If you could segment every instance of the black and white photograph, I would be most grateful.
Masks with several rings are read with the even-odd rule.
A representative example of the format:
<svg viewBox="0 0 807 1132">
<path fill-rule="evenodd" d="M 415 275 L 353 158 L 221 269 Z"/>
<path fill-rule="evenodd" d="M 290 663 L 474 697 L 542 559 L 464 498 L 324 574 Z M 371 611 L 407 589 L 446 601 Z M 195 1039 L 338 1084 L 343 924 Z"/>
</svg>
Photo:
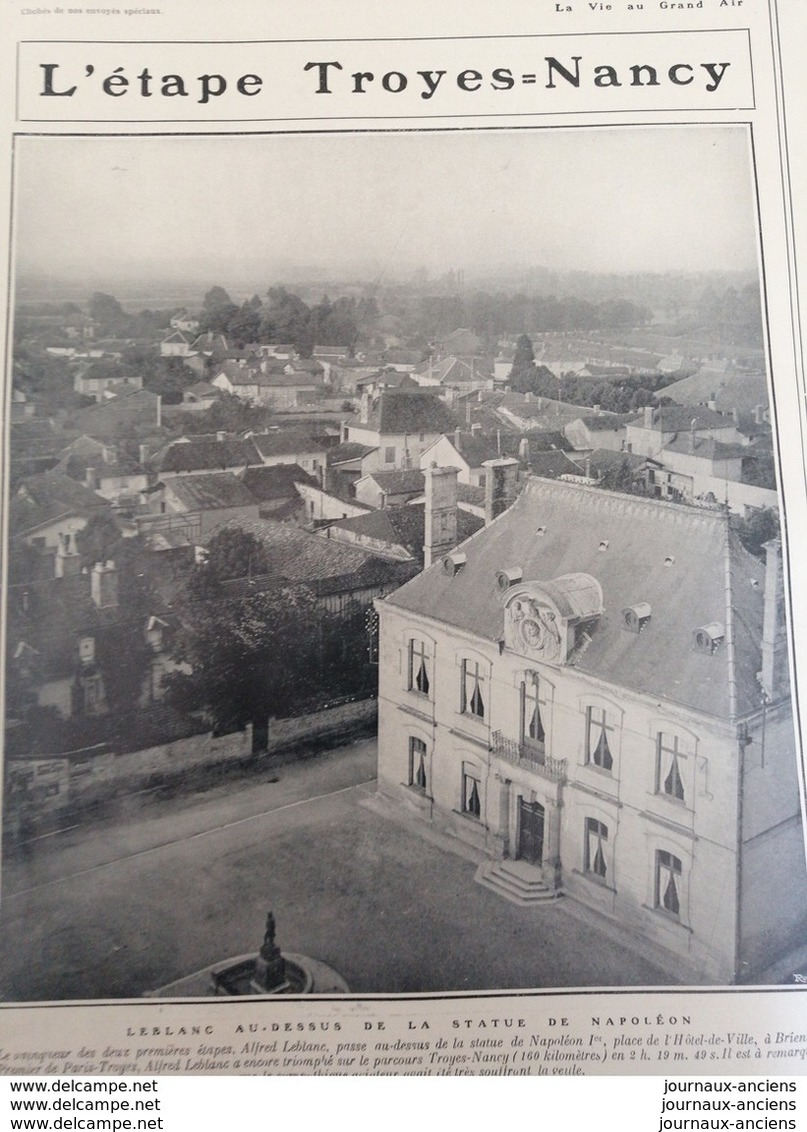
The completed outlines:
<svg viewBox="0 0 807 1132">
<path fill-rule="evenodd" d="M 14 142 L 6 492 L 5 681 L 0 1000 L 11 1003 L 295 995 L 404 995 L 537 989 L 780 986 L 807 979 L 807 880 L 790 618 L 788 551 L 751 127 L 716 124 L 548 128 L 374 129 L 320 133 L 18 134 Z"/>
</svg>

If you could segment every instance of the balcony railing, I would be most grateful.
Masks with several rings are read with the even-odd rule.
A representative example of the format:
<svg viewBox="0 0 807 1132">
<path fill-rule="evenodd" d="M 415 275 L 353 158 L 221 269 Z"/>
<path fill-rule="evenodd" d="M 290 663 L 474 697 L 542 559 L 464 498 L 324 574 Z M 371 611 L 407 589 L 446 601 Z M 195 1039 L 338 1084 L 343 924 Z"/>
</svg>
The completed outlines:
<svg viewBox="0 0 807 1132">
<path fill-rule="evenodd" d="M 493 753 L 517 765 L 533 771 L 554 782 L 562 782 L 566 780 L 567 761 L 563 759 L 557 759 L 549 757 L 539 750 L 526 744 L 504 737 L 501 731 L 493 731 L 492 736 L 492 748 Z"/>
</svg>

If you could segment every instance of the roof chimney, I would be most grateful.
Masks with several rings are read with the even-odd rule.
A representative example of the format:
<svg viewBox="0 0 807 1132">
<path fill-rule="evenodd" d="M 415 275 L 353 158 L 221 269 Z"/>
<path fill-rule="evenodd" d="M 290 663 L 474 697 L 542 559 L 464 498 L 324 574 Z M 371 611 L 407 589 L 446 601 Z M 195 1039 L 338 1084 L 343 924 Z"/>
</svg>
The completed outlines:
<svg viewBox="0 0 807 1132">
<path fill-rule="evenodd" d="M 93 565 L 91 573 L 91 594 L 93 602 L 99 609 L 106 608 L 114 608 L 118 606 L 118 576 L 114 561 L 106 562 L 97 562 Z"/>
<path fill-rule="evenodd" d="M 653 407 L 649 405 L 643 408 L 643 427 L 646 429 L 653 429 Z"/>
<path fill-rule="evenodd" d="M 485 524 L 489 524 L 499 515 L 512 505 L 516 497 L 517 477 L 519 464 L 517 459 L 505 457 L 492 460 L 484 461 L 483 465 L 487 470 L 485 478 Z"/>
<path fill-rule="evenodd" d="M 457 452 L 461 452 L 461 430 L 458 426 L 454 431 L 454 446 Z"/>
<path fill-rule="evenodd" d="M 781 540 L 777 538 L 763 544 L 766 555 L 765 577 L 761 683 L 763 691 L 769 700 L 777 699 L 786 695 L 789 689 L 789 674 L 787 656 L 787 643 L 784 610 L 784 588 L 781 546 Z"/>
<path fill-rule="evenodd" d="M 428 567 L 454 548 L 457 542 L 457 485 L 458 469 L 450 467 L 431 467 L 424 470 L 425 486 L 424 567 Z"/>
</svg>

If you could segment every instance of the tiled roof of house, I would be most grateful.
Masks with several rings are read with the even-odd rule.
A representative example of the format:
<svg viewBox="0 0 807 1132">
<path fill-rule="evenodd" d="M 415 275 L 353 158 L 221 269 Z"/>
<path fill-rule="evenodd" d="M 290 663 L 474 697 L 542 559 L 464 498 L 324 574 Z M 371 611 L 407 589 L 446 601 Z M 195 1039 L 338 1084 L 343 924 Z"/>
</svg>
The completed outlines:
<svg viewBox="0 0 807 1132">
<path fill-rule="evenodd" d="M 485 499 L 485 489 L 483 487 L 461 483 L 457 483 L 458 502 L 467 504 L 478 507 L 484 507 Z"/>
<path fill-rule="evenodd" d="M 74 514 L 84 517 L 109 508 L 108 501 L 67 475 L 55 472 L 46 472 L 23 479 L 15 489 L 10 502 L 10 533 L 14 536 L 21 536 L 63 515 Z"/>
<path fill-rule="evenodd" d="M 591 475 L 600 476 L 611 470 L 623 467 L 635 471 L 641 468 L 647 462 L 647 458 L 641 455 L 607 449 L 595 449 L 586 457 L 578 456 L 577 461 L 583 471 L 588 464 Z"/>
<path fill-rule="evenodd" d="M 618 431 L 629 421 L 635 421 L 635 414 L 619 414 L 606 412 L 602 412 L 584 416 L 580 418 L 589 431 Z"/>
<path fill-rule="evenodd" d="M 422 391 L 392 390 L 382 392 L 366 426 L 382 435 L 419 434 L 438 434 L 453 429 L 455 422 L 454 413 L 434 394 Z"/>
<path fill-rule="evenodd" d="M 269 520 L 249 521 L 231 520 L 218 526 L 206 536 L 207 541 L 224 529 L 239 528 L 257 537 L 269 553 L 273 572 L 259 578 L 237 580 L 223 585 L 227 596 L 245 596 L 261 589 L 272 589 L 284 583 L 309 586 L 317 594 L 347 592 L 402 581 L 412 575 L 410 564 L 382 558 L 363 549 L 303 531 L 298 528 Z"/>
<path fill-rule="evenodd" d="M 184 475 L 172 478 L 166 481 L 164 485 L 166 492 L 170 492 L 187 511 L 200 511 L 224 508 L 257 506 L 259 501 L 237 476 L 229 472 Z"/>
<path fill-rule="evenodd" d="M 90 578 L 86 573 L 17 585 L 10 588 L 8 598 L 8 648 L 12 653 L 19 642 L 23 641 L 39 653 L 40 674 L 47 680 L 71 676 L 77 671 L 79 661 L 78 643 L 81 636 L 91 636 L 96 639 L 107 628 L 127 622 L 127 612 L 123 607 L 97 608 L 90 595 Z"/>
<path fill-rule="evenodd" d="M 529 461 L 530 471 L 535 475 L 554 479 L 564 475 L 580 475 L 580 466 L 564 452 L 554 451 L 539 451 L 531 454 Z"/>
<path fill-rule="evenodd" d="M 326 446 L 318 439 L 302 431 L 286 431 L 278 432 L 253 434 L 250 438 L 262 459 L 280 455 L 309 454 L 325 454 Z"/>
<path fill-rule="evenodd" d="M 368 473 L 370 477 L 385 494 L 403 494 L 411 492 L 419 493 L 425 489 L 424 473 L 418 468 L 398 471 L 384 471 Z"/>
<path fill-rule="evenodd" d="M 697 373 L 665 387 L 657 393 L 658 397 L 667 397 L 677 404 L 689 406 L 702 406 L 714 399 L 719 411 L 730 412 L 735 408 L 742 413 L 753 411 L 757 405 L 768 406 L 768 382 L 765 374 L 725 373 L 716 377 L 713 372 L 702 369 Z"/>
<path fill-rule="evenodd" d="M 761 665 L 764 566 L 745 551 L 731 530 L 724 514 L 613 493 L 571 483 L 533 478 L 511 508 L 462 546 L 468 561 L 452 578 L 437 563 L 386 599 L 391 604 L 493 642 L 502 639 L 503 604 L 495 586 L 496 571 L 519 566 L 525 579 L 546 582 L 578 571 L 594 576 L 602 587 L 604 611 L 588 630 L 590 640 L 572 656 L 574 667 L 603 681 L 603 686 L 623 687 L 728 720 L 760 706 L 758 675 Z M 717 622 L 725 625 L 725 641 L 711 654 L 693 650 L 693 633 L 698 627 Z M 649 603 L 653 615 L 640 635 L 623 629 L 621 610 L 639 603 Z"/>
<path fill-rule="evenodd" d="M 726 444 L 714 439 L 695 436 L 693 439 L 689 433 L 680 433 L 664 445 L 663 451 L 670 451 L 682 454 L 689 454 L 701 458 L 711 460 L 742 459 L 752 454 L 752 450 L 747 446 L 739 444 Z"/>
<path fill-rule="evenodd" d="M 687 406 L 670 405 L 653 409 L 653 428 L 666 432 L 689 431 L 694 420 L 696 432 L 707 429 L 730 429 L 736 426 L 731 415 L 716 412 L 704 406 L 691 407 Z M 632 426 L 643 427 L 644 415 L 631 417 L 626 423 Z"/>
<path fill-rule="evenodd" d="M 243 483 L 255 496 L 262 503 L 278 499 L 294 498 L 297 494 L 295 484 L 300 483 L 317 487 L 317 480 L 295 463 L 294 463 L 259 467 L 253 467 L 246 469 L 241 478 Z"/>
<path fill-rule="evenodd" d="M 159 464 L 159 472 L 188 472 L 239 467 L 247 465 L 259 465 L 261 460 L 252 441 L 238 438 L 219 440 L 204 438 L 174 443 L 165 451 Z"/>
<path fill-rule="evenodd" d="M 328 449 L 326 456 L 326 460 L 329 467 L 360 459 L 371 452 L 376 451 L 375 447 L 362 444 L 355 442 L 345 442 Z"/>
<path fill-rule="evenodd" d="M 345 519 L 333 524 L 332 528 L 341 529 L 388 544 L 389 548 L 402 547 L 415 559 L 422 561 L 425 532 L 425 507 L 421 505 L 408 505 L 371 511 L 366 514 Z M 457 545 L 478 531 L 483 524 L 483 520 L 459 509 L 457 515 Z"/>
</svg>

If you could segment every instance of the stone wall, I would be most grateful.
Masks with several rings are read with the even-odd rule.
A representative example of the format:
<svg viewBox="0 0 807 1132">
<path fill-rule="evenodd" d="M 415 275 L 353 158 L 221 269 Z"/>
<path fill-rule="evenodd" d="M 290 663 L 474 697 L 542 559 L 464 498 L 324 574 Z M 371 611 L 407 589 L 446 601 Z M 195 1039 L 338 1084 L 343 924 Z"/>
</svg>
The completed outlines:
<svg viewBox="0 0 807 1132">
<path fill-rule="evenodd" d="M 268 729 L 268 754 L 280 753 L 308 743 L 337 745 L 348 741 L 356 736 L 374 733 L 377 719 L 377 700 L 373 698 L 339 704 L 294 718 L 284 719 L 270 719 Z"/>
<path fill-rule="evenodd" d="M 118 754 L 103 745 L 62 755 L 6 759 L 5 786 L 8 805 L 6 833 L 11 839 L 27 837 L 60 822 L 60 814 L 77 815 L 110 800 L 157 787 L 191 783 L 212 772 L 218 774 L 258 767 L 271 757 L 294 754 L 297 750 L 337 746 L 355 738 L 375 733 L 377 704 L 375 698 L 349 702 L 337 702 L 324 709 L 293 718 L 269 721 L 266 750 L 253 751 L 253 727 L 220 736 L 204 733 L 130 753 Z"/>
</svg>

